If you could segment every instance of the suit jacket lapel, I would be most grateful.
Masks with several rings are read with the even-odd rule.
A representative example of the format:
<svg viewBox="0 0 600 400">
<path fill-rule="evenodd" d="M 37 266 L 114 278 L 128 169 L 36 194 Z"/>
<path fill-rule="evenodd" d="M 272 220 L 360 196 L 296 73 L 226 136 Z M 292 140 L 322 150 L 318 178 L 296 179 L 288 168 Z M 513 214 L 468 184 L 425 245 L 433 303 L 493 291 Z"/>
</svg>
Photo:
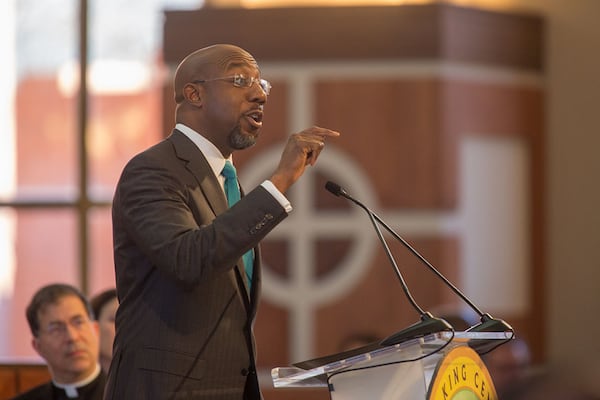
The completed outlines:
<svg viewBox="0 0 600 400">
<path fill-rule="evenodd" d="M 207 201 L 216 216 L 227 210 L 227 201 L 220 184 L 214 175 L 210 166 L 204 156 L 196 146 L 181 132 L 174 130 L 169 139 L 173 143 L 177 157 L 186 162 L 186 167 L 194 176 L 198 182 Z"/>
<path fill-rule="evenodd" d="M 215 216 L 225 212 L 228 208 L 227 200 L 220 184 L 213 172 L 208 162 L 202 153 L 184 134 L 175 129 L 168 139 L 173 143 L 177 157 L 186 162 L 186 167 L 199 183 L 201 190 L 212 210 Z M 230 275 L 233 284 L 240 286 L 240 292 L 243 293 L 243 301 L 247 308 L 249 307 L 248 300 L 250 296 L 247 285 L 239 285 L 239 282 L 244 282 L 245 273 L 243 270 L 243 262 L 241 258 L 236 262 L 235 274 Z M 238 279 L 233 275 L 238 274 Z"/>
</svg>

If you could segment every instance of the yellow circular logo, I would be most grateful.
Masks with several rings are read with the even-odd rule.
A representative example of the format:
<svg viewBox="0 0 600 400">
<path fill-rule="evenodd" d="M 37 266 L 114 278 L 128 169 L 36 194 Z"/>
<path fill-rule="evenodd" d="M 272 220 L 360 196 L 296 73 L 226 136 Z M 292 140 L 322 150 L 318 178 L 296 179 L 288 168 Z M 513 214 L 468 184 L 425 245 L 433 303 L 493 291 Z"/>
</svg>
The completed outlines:
<svg viewBox="0 0 600 400">
<path fill-rule="evenodd" d="M 497 400 L 497 395 L 488 371 L 478 354 L 468 346 L 461 346 L 453 349 L 438 363 L 428 393 L 427 400 Z"/>
</svg>

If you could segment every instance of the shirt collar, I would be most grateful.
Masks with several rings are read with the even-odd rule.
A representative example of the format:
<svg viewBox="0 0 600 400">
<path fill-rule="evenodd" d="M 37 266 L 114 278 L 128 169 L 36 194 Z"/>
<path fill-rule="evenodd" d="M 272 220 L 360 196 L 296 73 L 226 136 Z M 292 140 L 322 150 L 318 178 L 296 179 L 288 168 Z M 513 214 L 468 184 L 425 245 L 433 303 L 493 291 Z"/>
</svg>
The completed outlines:
<svg viewBox="0 0 600 400">
<path fill-rule="evenodd" d="M 88 377 L 80 381 L 68 384 L 62 384 L 57 382 L 53 380 L 53 385 L 64 390 L 69 398 L 74 398 L 78 397 L 78 391 L 77 389 L 87 385 L 94 380 L 99 376 L 101 372 L 101 368 L 99 364 L 96 364 L 96 368 L 92 374 Z"/>
<path fill-rule="evenodd" d="M 207 160 L 216 177 L 220 178 L 225 163 L 228 159 L 233 164 L 232 154 L 229 158 L 225 158 L 216 146 L 202 135 L 191 128 L 181 123 L 177 123 L 175 128 L 181 132 L 193 142 L 202 153 Z"/>
</svg>

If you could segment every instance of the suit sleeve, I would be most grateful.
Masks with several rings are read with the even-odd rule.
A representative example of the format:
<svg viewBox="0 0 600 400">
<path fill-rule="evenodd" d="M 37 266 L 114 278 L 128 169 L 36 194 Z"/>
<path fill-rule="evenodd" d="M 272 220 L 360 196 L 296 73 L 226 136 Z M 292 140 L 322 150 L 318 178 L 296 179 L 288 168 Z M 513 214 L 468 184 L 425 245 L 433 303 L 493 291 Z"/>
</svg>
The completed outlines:
<svg viewBox="0 0 600 400">
<path fill-rule="evenodd" d="M 250 192 L 232 208 L 227 209 L 225 204 L 215 204 L 208 201 L 210 197 L 225 200 L 221 193 L 207 193 L 206 187 L 221 191 L 220 187 L 211 172 L 201 179 L 212 179 L 212 186 L 205 181 L 201 183 L 182 165 L 171 164 L 167 167 L 149 154 L 144 154 L 133 159 L 125 168 L 117 187 L 113 204 L 113 229 L 115 248 L 115 262 L 139 264 L 139 259 L 131 260 L 140 256 L 173 278 L 187 285 L 194 285 L 216 273 L 221 273 L 234 267 L 239 258 L 248 250 L 256 246 L 287 214 L 281 204 L 260 185 Z"/>
</svg>

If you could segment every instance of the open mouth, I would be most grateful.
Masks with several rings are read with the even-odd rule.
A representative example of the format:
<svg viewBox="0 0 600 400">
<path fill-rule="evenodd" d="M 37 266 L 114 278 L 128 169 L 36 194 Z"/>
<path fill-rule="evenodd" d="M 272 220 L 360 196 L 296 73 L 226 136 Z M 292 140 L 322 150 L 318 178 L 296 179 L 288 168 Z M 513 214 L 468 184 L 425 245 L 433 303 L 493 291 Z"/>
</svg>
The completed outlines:
<svg viewBox="0 0 600 400">
<path fill-rule="evenodd" d="M 250 112 L 245 115 L 252 125 L 256 127 L 261 127 L 262 125 L 263 116 L 263 112 L 259 110 L 255 110 L 251 112 Z"/>
</svg>

